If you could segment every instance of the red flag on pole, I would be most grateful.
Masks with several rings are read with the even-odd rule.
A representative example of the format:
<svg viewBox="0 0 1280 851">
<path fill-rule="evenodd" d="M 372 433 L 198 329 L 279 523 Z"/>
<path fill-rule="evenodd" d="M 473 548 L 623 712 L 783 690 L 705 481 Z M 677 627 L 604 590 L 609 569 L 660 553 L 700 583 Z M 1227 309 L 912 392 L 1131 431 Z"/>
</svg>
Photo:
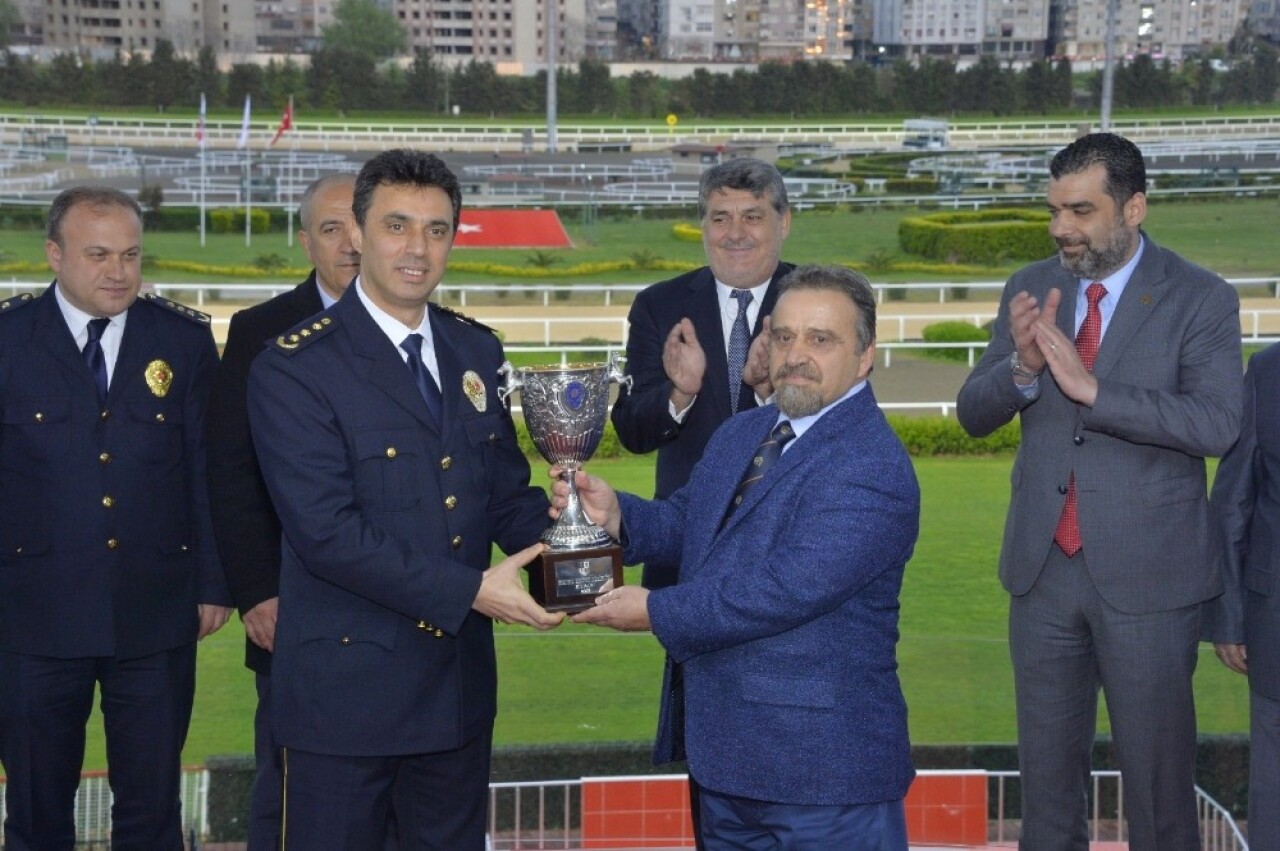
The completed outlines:
<svg viewBox="0 0 1280 851">
<path fill-rule="evenodd" d="M 293 128 L 293 101 L 291 96 L 282 117 L 281 121 L 271 142 L 270 145 L 274 146 L 284 133 Z"/>
</svg>

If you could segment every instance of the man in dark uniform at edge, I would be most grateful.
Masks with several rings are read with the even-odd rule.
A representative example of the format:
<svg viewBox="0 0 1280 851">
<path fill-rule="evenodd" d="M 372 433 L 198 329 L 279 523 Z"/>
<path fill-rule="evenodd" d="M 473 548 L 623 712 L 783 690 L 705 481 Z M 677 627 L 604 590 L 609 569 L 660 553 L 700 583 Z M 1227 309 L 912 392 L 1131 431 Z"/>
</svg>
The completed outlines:
<svg viewBox="0 0 1280 851">
<path fill-rule="evenodd" d="M 99 687 L 112 794 L 112 847 L 118 851 L 180 851 L 183 847 L 180 802 L 180 757 L 190 721 L 194 691 L 196 642 L 226 623 L 230 602 L 212 538 L 205 473 L 204 416 L 218 356 L 206 315 L 150 295 L 141 298 L 142 216 L 136 201 L 116 189 L 83 185 L 58 194 L 48 212 L 45 252 L 57 279 L 41 296 L 21 295 L 0 304 L 0 529 L 0 757 L 7 778 L 4 841 L 7 851 L 68 851 L 75 845 L 74 804 L 84 756 L 86 725 Z"/>
<path fill-rule="evenodd" d="M 402 850 L 480 851 L 484 846 L 492 730 L 497 705 L 492 619 L 550 629 L 563 620 L 536 605 L 520 583 L 519 569 L 545 548 L 536 541 L 549 523 L 546 493 L 529 484 L 530 469 L 517 444 L 513 422 L 496 395 L 503 348 L 492 330 L 428 302 L 446 268 L 460 216 L 461 192 L 457 179 L 437 157 L 416 151 L 393 149 L 368 161 L 357 178 L 353 208 L 362 273 L 334 307 L 277 338 L 251 367 L 248 400 L 254 446 L 284 531 L 279 609 L 272 674 L 273 732 L 284 749 L 284 848 L 288 851 L 380 851 L 393 816 Z M 513 554 L 490 568 L 492 543 Z"/>
<path fill-rule="evenodd" d="M 279 847 L 282 783 L 279 752 L 270 730 L 270 670 L 278 605 L 281 523 L 270 501 L 253 446 L 247 408 L 247 388 L 250 365 L 272 338 L 337 302 L 359 271 L 359 253 L 352 247 L 354 174 L 332 174 L 320 178 L 307 187 L 301 199 L 299 240 L 314 268 L 311 274 L 294 289 L 233 315 L 211 399 L 208 421 L 209 481 L 214 532 L 232 596 L 246 631 L 246 666 L 254 671 L 258 702 L 254 720 L 256 774 L 251 796 L 247 851 L 274 851 Z"/>
<path fill-rule="evenodd" d="M 762 334 L 776 298 L 776 282 L 794 267 L 780 261 L 782 245 L 789 233 L 791 215 L 784 181 L 775 167 L 755 158 L 736 158 L 706 170 L 699 181 L 698 211 L 708 265 L 649 287 L 638 294 L 629 313 L 627 368 L 634 381 L 630 394 L 620 394 L 610 417 L 625 449 L 639 455 L 657 450 L 655 499 L 665 499 L 685 484 L 715 430 L 733 414 L 753 407 L 773 393 L 768 380 L 768 349 Z M 647 564 L 643 567 L 642 584 L 651 590 L 676 584 L 679 564 Z M 697 784 L 690 776 L 691 810 L 699 846 Z M 679 740 L 666 761 L 683 759 L 683 743 Z M 750 386 L 741 379 L 744 364 L 749 370 Z M 757 337 L 760 344 L 747 349 L 747 343 Z"/>
</svg>

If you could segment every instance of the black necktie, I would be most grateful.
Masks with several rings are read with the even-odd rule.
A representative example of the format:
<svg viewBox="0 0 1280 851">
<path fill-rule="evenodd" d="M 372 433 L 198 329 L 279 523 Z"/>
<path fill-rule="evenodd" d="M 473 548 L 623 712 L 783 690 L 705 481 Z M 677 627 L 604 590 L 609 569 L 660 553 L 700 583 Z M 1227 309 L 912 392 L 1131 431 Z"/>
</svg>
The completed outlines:
<svg viewBox="0 0 1280 851">
<path fill-rule="evenodd" d="M 757 449 L 736 490 L 725 518 L 727 520 L 742 501 L 747 491 L 764 478 L 768 470 L 779 460 L 784 446 L 796 436 L 791 424 L 785 420 L 778 423 Z"/>
<path fill-rule="evenodd" d="M 442 397 L 440 389 L 422 359 L 423 336 L 413 332 L 401 343 L 401 347 L 408 355 L 407 364 L 421 395 L 434 422 L 439 426 L 442 419 Z"/>
<path fill-rule="evenodd" d="M 94 377 L 100 402 L 104 402 L 108 389 L 108 384 L 105 357 L 100 341 L 103 333 L 110 322 L 110 318 L 94 318 L 87 325 L 88 339 L 81 353 Z"/>
</svg>

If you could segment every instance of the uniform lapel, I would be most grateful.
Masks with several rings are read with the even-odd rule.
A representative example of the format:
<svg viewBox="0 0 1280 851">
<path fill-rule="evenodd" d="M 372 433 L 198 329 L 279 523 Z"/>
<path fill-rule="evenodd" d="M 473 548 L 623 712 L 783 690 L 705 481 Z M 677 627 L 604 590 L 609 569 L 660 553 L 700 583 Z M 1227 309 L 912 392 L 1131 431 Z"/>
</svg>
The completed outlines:
<svg viewBox="0 0 1280 851">
<path fill-rule="evenodd" d="M 129 310 L 119 350 L 107 394 L 108 401 L 119 399 L 126 391 L 131 376 L 142 375 L 150 356 L 155 354 L 164 359 L 165 352 L 155 352 L 156 338 L 154 316 L 151 310 L 141 307 L 140 301 L 135 301 Z"/>
<path fill-rule="evenodd" d="M 333 308 L 335 316 L 347 327 L 355 354 L 365 360 L 367 380 L 432 431 L 438 433 L 438 429 L 432 418 L 407 366 L 396 347 L 381 330 L 360 301 L 353 286 Z"/>
<path fill-rule="evenodd" d="M 54 286 L 50 286 L 40 297 L 40 302 L 34 309 L 40 311 L 38 322 L 48 328 L 48 332 L 42 332 L 34 335 L 39 344 L 45 346 L 50 355 L 63 365 L 72 374 L 76 375 L 87 390 L 96 398 L 97 394 L 96 383 L 93 375 L 78 348 L 59 307 L 54 292 Z"/>
</svg>

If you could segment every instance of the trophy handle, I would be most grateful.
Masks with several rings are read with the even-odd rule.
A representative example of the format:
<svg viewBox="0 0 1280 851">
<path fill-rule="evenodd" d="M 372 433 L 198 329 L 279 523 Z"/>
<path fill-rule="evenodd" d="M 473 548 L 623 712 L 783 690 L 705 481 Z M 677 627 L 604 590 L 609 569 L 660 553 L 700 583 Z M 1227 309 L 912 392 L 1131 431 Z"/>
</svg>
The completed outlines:
<svg viewBox="0 0 1280 851">
<path fill-rule="evenodd" d="M 608 374 L 606 378 L 606 383 L 615 383 L 625 388 L 628 393 L 632 389 L 633 379 L 629 374 L 625 374 L 623 368 L 627 359 L 621 352 L 610 352 L 608 367 Z"/>
<path fill-rule="evenodd" d="M 505 360 L 496 372 L 504 378 L 496 391 L 500 401 L 505 404 L 511 394 L 521 389 L 523 382 L 517 375 L 515 369 L 509 360 Z"/>
</svg>

